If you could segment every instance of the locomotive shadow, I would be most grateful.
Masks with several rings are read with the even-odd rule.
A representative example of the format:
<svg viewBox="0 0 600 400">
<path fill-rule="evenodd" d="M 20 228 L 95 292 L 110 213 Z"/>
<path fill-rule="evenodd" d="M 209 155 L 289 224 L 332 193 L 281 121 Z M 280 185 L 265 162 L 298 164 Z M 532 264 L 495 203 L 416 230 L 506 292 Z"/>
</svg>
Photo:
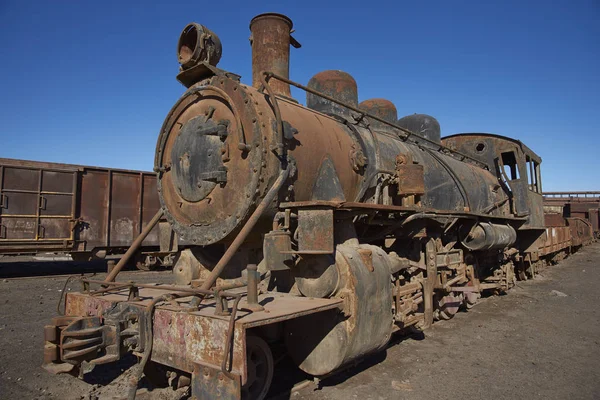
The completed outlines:
<svg viewBox="0 0 600 400">
<path fill-rule="evenodd" d="M 137 364 L 137 360 L 135 356 L 131 355 L 127 355 L 114 364 L 102 364 L 95 367 L 92 372 L 84 375 L 83 381 L 91 385 L 96 385 L 105 386 L 111 383 L 121 376 L 124 371 L 128 370 L 132 367 Z M 140 388 L 145 386 L 146 379 L 142 379 L 140 382 Z"/>
<path fill-rule="evenodd" d="M 386 360 L 387 356 L 387 350 L 392 347 L 398 345 L 407 340 L 415 340 L 420 341 L 426 338 L 423 332 L 415 329 L 408 332 L 400 332 L 394 333 L 386 346 L 381 350 L 363 358 L 327 376 L 320 379 L 318 387 L 314 384 L 306 388 L 299 390 L 310 391 L 318 391 L 325 387 L 334 387 Z M 268 400 L 286 400 L 292 398 L 294 386 L 301 384 L 304 381 L 311 381 L 313 377 L 299 370 L 288 355 L 277 365 L 277 371 L 274 377 L 272 386 L 267 397 Z"/>
<path fill-rule="evenodd" d="M 36 260 L 31 257 L 26 258 L 22 257 L 19 261 L 8 260 L 4 261 L 0 259 L 0 278 L 15 278 L 72 274 L 95 273 L 103 273 L 107 271 L 107 264 L 106 260 L 94 260 L 85 262 L 68 260 L 62 261 L 42 261 Z M 125 267 L 129 270 L 135 270 L 135 267 Z"/>
</svg>

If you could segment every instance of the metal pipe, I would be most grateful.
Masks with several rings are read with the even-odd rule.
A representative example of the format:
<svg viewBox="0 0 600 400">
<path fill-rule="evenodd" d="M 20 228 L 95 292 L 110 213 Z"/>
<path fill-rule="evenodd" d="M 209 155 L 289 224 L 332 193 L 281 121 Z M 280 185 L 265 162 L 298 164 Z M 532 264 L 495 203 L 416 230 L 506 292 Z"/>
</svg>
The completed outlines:
<svg viewBox="0 0 600 400">
<path fill-rule="evenodd" d="M 276 181 L 246 223 L 212 271 L 209 277 L 206 279 L 201 287 L 202 290 L 209 290 L 214 284 L 238 249 L 247 237 L 269 205 L 273 200 L 283 185 L 289 174 L 290 168 L 290 164 L 288 164 L 287 168 L 281 171 Z"/>
<path fill-rule="evenodd" d="M 138 250 L 142 243 L 150 232 L 157 224 L 164 213 L 163 209 L 161 207 L 153 218 L 138 236 L 117 264 L 108 275 L 105 279 L 105 282 L 112 282 L 116 277 L 134 253 Z"/>
<path fill-rule="evenodd" d="M 241 299 L 241 296 L 237 296 L 234 301 L 231 314 L 229 321 L 228 331 L 226 339 L 224 355 L 221 365 L 221 369 L 222 373 L 228 377 L 229 379 L 234 380 L 235 378 L 234 374 L 228 371 L 227 366 L 227 361 L 229 357 L 231 345 L 232 345 L 234 332 L 236 315 L 238 310 L 238 305 Z"/>
<path fill-rule="evenodd" d="M 104 286 L 110 286 L 114 290 L 120 289 L 128 287 L 134 287 L 169 291 L 175 293 L 183 293 L 193 295 L 204 295 L 206 296 L 213 295 L 212 291 L 195 288 L 191 288 L 186 286 L 180 286 L 165 284 L 144 284 L 132 282 L 107 282 L 98 280 L 82 279 L 82 282 L 90 284 L 98 284 Z M 237 293 L 232 293 L 224 291 L 225 289 L 218 288 L 219 294 L 221 296 L 234 298 L 240 295 Z M 102 289 L 100 290 L 91 292 L 92 295 L 102 293 L 106 290 Z"/>
<path fill-rule="evenodd" d="M 146 333 L 143 356 L 135 371 L 134 375 L 130 379 L 130 385 L 128 391 L 128 400 L 135 400 L 138 386 L 146 365 L 151 356 L 153 344 L 153 316 L 156 306 L 159 302 L 169 300 L 178 296 L 175 294 L 165 294 L 153 299 L 151 303 L 147 306 L 148 317 L 146 321 Z"/>
<path fill-rule="evenodd" d="M 248 283 L 247 290 L 247 308 L 255 312 L 264 310 L 264 307 L 258 303 L 258 288 L 259 278 L 256 264 L 249 264 L 247 267 L 247 279 Z"/>
<path fill-rule="evenodd" d="M 260 82 L 263 88 L 266 90 L 276 118 L 276 142 L 271 147 L 271 151 L 276 151 L 279 156 L 283 155 L 284 146 L 283 143 L 284 137 L 282 121 L 281 115 L 275 92 L 273 91 L 266 78 L 268 74 L 262 71 L 259 75 Z"/>
</svg>

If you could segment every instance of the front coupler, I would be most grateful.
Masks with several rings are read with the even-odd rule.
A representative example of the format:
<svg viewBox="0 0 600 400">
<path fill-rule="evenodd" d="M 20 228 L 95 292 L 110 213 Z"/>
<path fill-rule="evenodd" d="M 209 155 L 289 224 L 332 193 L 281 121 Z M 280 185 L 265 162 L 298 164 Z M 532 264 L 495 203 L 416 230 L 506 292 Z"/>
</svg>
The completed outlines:
<svg viewBox="0 0 600 400">
<path fill-rule="evenodd" d="M 43 367 L 52 373 L 77 372 L 80 377 L 89 372 L 97 365 L 118 361 L 127 353 L 135 352 L 140 353 L 144 351 L 146 332 L 147 311 L 142 307 L 127 303 L 115 303 L 114 306 L 95 316 L 74 316 L 70 315 L 52 318 L 52 323 L 44 327 L 44 362 Z"/>
</svg>

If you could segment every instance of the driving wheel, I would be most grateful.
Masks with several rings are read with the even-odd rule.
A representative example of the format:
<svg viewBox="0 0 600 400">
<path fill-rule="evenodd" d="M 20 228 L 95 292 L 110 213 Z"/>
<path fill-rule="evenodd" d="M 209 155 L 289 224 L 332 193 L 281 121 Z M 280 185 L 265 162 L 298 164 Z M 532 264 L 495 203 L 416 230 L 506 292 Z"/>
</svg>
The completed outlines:
<svg viewBox="0 0 600 400">
<path fill-rule="evenodd" d="M 274 362 L 271 350 L 266 342 L 258 336 L 249 335 L 246 340 L 247 364 L 248 378 L 246 383 L 242 389 L 242 398 L 245 400 L 261 400 L 265 398 L 272 382 L 274 367 Z"/>
</svg>

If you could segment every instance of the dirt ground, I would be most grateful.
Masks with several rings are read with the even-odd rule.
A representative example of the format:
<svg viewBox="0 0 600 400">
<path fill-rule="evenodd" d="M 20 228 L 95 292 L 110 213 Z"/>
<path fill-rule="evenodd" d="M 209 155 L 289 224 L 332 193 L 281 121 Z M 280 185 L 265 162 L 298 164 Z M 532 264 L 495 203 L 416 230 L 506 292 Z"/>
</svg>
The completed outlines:
<svg viewBox="0 0 600 400">
<path fill-rule="evenodd" d="M 450 321 L 437 323 L 421 337 L 396 338 L 386 350 L 366 360 L 357 366 L 320 382 L 319 388 L 313 382 L 298 392 L 274 397 L 281 399 L 362 399 L 491 399 L 537 398 L 552 399 L 600 399 L 600 242 L 579 252 L 558 265 L 545 270 L 536 280 L 521 282 L 508 295 L 483 299 L 472 311 L 460 313 Z M 59 292 L 65 282 L 65 277 L 38 277 L 26 279 L 0 279 L 0 398 L 47 399 L 109 399 L 122 397 L 127 376 L 116 377 L 131 366 L 131 361 L 94 371 L 84 382 L 67 375 L 53 376 L 42 370 L 43 326 L 55 313 Z M 119 280 L 164 281 L 169 279 L 169 273 L 128 273 Z M 141 390 L 138 399 L 180 398 L 184 393 Z"/>
</svg>

